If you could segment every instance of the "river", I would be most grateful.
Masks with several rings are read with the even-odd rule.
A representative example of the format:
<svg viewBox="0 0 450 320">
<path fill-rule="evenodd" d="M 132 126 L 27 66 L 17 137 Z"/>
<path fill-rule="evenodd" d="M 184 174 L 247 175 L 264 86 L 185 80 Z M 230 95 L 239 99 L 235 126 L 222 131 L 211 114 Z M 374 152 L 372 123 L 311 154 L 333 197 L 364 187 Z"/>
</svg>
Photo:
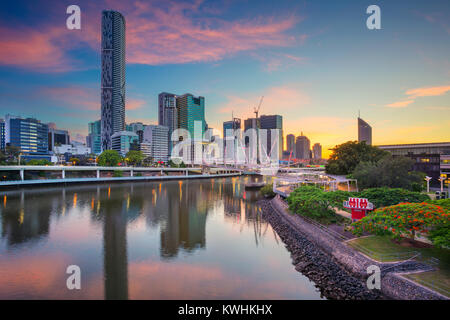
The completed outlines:
<svg viewBox="0 0 450 320">
<path fill-rule="evenodd" d="M 269 224 L 262 220 L 256 201 L 260 197 L 259 192 L 245 191 L 244 184 L 249 177 L 150 182 L 98 184 L 4 190 L 0 190 L 0 299 L 322 299 L 314 283 L 294 269 L 289 253 Z M 70 275 L 65 272 L 70 265 L 80 266 L 81 274 L 81 289 L 68 290 L 66 281 Z"/>
</svg>

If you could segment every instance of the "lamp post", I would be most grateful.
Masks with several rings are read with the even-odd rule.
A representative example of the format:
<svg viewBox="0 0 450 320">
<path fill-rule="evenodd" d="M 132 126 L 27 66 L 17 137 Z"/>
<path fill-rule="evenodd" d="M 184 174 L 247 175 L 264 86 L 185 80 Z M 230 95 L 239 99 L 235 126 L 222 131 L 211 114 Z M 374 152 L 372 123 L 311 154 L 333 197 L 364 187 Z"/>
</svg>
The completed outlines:
<svg viewBox="0 0 450 320">
<path fill-rule="evenodd" d="M 445 178 L 441 176 L 438 180 L 441 182 L 441 187 L 440 191 L 443 192 L 443 183 L 445 179 Z"/>
<path fill-rule="evenodd" d="M 427 193 L 429 193 L 430 192 L 429 187 L 430 180 L 433 179 L 431 177 L 427 176 L 426 175 L 425 179 L 427 182 Z"/>
</svg>

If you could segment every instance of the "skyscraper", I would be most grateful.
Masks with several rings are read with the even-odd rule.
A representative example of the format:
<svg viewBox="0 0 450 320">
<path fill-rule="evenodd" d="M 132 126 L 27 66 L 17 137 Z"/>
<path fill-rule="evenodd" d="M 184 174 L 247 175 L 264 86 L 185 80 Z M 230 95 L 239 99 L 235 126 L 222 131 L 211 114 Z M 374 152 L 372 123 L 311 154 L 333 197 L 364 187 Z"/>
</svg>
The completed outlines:
<svg viewBox="0 0 450 320">
<path fill-rule="evenodd" d="M 185 94 L 176 98 L 176 105 L 178 113 L 178 128 L 185 129 L 190 133 L 192 139 L 194 139 L 194 127 L 195 121 L 201 121 L 202 136 L 205 131 L 206 127 L 205 114 L 205 100 L 203 96 L 195 97 L 191 94 Z"/>
<path fill-rule="evenodd" d="M 203 134 L 205 133 L 207 125 L 205 119 L 205 100 L 203 96 L 196 97 L 191 94 L 185 94 L 181 96 L 177 96 L 176 101 L 176 105 L 178 117 L 178 128 L 184 129 L 189 133 L 191 141 L 191 146 L 187 149 L 185 154 L 183 154 L 184 162 L 187 163 L 200 162 L 202 158 L 203 138 Z M 195 132 L 196 127 L 200 129 L 199 132 Z M 184 141 L 187 137 L 183 137 Z"/>
<path fill-rule="evenodd" d="M 240 137 L 237 136 L 236 130 L 241 129 L 241 119 L 237 118 L 233 118 L 233 120 L 223 122 L 223 133 L 224 159 L 231 160 L 235 160 L 236 158 L 237 149 L 238 145 L 237 146 L 238 141 L 237 141 Z"/>
<path fill-rule="evenodd" d="M 268 157 L 272 156 L 273 152 L 276 152 L 275 149 L 278 145 L 278 153 L 277 157 L 280 158 L 282 157 L 283 143 L 283 136 L 282 115 L 260 115 L 260 128 L 266 130 L 267 134 L 267 141 L 264 147 Z M 277 137 L 271 137 L 276 131 L 272 133 L 272 129 L 278 129 L 278 141 L 274 141 Z"/>
<path fill-rule="evenodd" d="M 297 159 L 309 159 L 311 158 L 310 145 L 310 140 L 305 136 L 301 132 L 301 136 L 296 137 L 296 149 L 295 153 Z"/>
<path fill-rule="evenodd" d="M 371 145 L 372 143 L 372 129 L 370 125 L 362 119 L 359 116 L 358 119 L 358 142 L 360 142 L 365 141 L 367 145 Z"/>
<path fill-rule="evenodd" d="M 102 70 L 101 77 L 101 120 L 102 150 L 112 149 L 111 138 L 114 133 L 125 130 L 125 19 L 118 11 L 102 11 L 102 23 L 101 30 L 102 34 L 101 51 Z"/>
<path fill-rule="evenodd" d="M 166 127 L 169 129 L 168 136 L 169 141 L 168 142 L 168 150 L 169 154 L 171 153 L 173 146 L 171 139 L 172 132 L 178 128 L 178 114 L 176 104 L 176 100 L 177 96 L 175 94 L 163 92 L 158 95 L 158 124 Z"/>
<path fill-rule="evenodd" d="M 292 151 L 292 157 L 296 158 L 295 157 L 295 136 L 292 134 L 290 134 L 286 136 L 286 140 L 287 148 L 286 150 L 290 155 Z"/>
<path fill-rule="evenodd" d="M 322 147 L 320 143 L 315 143 L 313 146 L 312 150 L 313 158 L 316 159 L 322 159 Z"/>
<path fill-rule="evenodd" d="M 91 152 L 95 154 L 99 154 L 102 152 L 101 135 L 101 122 L 102 121 L 98 120 L 97 121 L 88 123 L 88 135 L 86 140 L 87 142 L 87 146 L 91 148 Z"/>
<path fill-rule="evenodd" d="M 3 151 L 5 150 L 5 123 L 4 119 L 0 119 L 0 150 Z"/>
</svg>

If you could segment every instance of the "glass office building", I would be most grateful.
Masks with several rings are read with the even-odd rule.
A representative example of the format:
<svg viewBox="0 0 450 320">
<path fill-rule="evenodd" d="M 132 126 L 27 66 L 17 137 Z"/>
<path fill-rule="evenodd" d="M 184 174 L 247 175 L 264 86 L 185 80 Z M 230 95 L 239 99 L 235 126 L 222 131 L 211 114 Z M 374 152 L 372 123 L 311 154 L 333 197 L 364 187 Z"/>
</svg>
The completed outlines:
<svg viewBox="0 0 450 320">
<path fill-rule="evenodd" d="M 9 144 L 20 148 L 21 152 L 25 154 L 36 155 L 48 155 L 48 125 L 34 118 L 24 118 L 7 115 L 5 118 L 5 145 Z"/>
<path fill-rule="evenodd" d="M 194 139 L 194 126 L 196 121 L 201 121 L 201 134 L 203 135 L 205 131 L 206 127 L 205 114 L 205 98 L 201 96 L 196 97 L 191 94 L 185 94 L 176 98 L 176 103 L 178 114 L 178 128 L 186 129 L 190 134 L 192 139 Z"/>
<path fill-rule="evenodd" d="M 101 122 L 102 121 L 98 120 L 97 121 L 88 123 L 88 135 L 86 140 L 87 144 L 87 146 L 91 148 L 91 152 L 95 154 L 101 154 L 102 150 L 101 131 Z"/>
</svg>

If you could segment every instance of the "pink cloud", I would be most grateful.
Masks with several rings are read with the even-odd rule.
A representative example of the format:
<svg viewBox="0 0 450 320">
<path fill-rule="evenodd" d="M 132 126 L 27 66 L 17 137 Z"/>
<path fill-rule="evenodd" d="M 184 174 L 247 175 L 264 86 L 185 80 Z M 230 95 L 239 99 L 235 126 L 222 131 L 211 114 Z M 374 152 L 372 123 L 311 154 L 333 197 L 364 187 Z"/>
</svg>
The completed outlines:
<svg viewBox="0 0 450 320">
<path fill-rule="evenodd" d="M 219 113 L 230 113 L 233 111 L 235 115 L 244 118 L 254 117 L 253 108 L 258 105 L 262 94 L 264 97 L 259 114 L 283 114 L 284 111 L 289 110 L 298 110 L 309 104 L 311 100 L 309 96 L 298 85 L 292 84 L 282 86 L 274 87 L 267 89 L 259 94 L 251 94 L 243 97 L 233 96 L 228 96 L 227 101 L 225 104 L 219 107 Z"/>
<path fill-rule="evenodd" d="M 38 93 L 40 95 L 45 96 L 45 98 L 55 101 L 60 102 L 66 105 L 77 106 L 84 110 L 100 110 L 100 91 L 92 88 L 88 88 L 80 86 L 70 86 L 68 87 L 51 87 L 41 88 Z"/>
<path fill-rule="evenodd" d="M 401 108 L 405 107 L 414 102 L 414 100 L 404 100 L 406 101 L 401 101 L 392 103 L 385 106 L 392 108 Z"/>
<path fill-rule="evenodd" d="M 127 99 L 126 102 L 126 110 L 135 110 L 140 108 L 146 103 L 145 100 L 137 99 Z"/>
<path fill-rule="evenodd" d="M 447 92 L 450 91 L 450 85 L 445 86 L 427 87 L 412 89 L 407 91 L 406 94 L 414 98 L 428 96 L 436 96 L 443 95 Z"/>
<path fill-rule="evenodd" d="M 100 52 L 100 36 L 101 9 L 108 8 L 119 10 L 126 18 L 126 58 L 128 63 L 155 65 L 217 61 L 241 52 L 253 50 L 264 47 L 286 47 L 305 40 L 305 35 L 296 36 L 287 34 L 301 19 L 293 14 L 278 17 L 270 16 L 260 16 L 249 19 L 229 21 L 212 15 L 211 8 L 206 7 L 202 12 L 202 0 L 193 3 L 165 1 L 153 1 L 149 2 L 137 1 L 124 3 L 117 0 L 107 0 L 86 4 L 83 11 L 82 30 L 70 31 L 60 24 L 18 29 L 0 26 L 0 64 L 14 66 L 42 72 L 58 72 L 76 69 L 76 61 L 69 56 L 72 48 L 79 46 L 88 46 L 95 51 Z M 219 15 L 220 10 L 214 12 Z"/>
<path fill-rule="evenodd" d="M 65 53 L 65 51 L 60 44 L 53 40 L 61 37 L 60 28 L 48 28 L 45 30 L 37 30 L 29 28 L 24 28 L 20 29 L 0 27 L 0 64 L 20 67 L 40 71 L 45 71 L 50 70 L 56 72 L 68 71 L 72 69 L 70 60 Z"/>
<path fill-rule="evenodd" d="M 450 89 L 450 85 L 444 85 L 446 86 L 441 86 L 427 87 L 417 88 L 408 90 L 405 92 L 408 96 L 409 100 L 405 100 L 396 102 L 389 104 L 386 105 L 386 107 L 397 108 L 402 108 L 407 106 L 411 104 L 415 101 L 415 99 L 419 97 L 434 96 L 438 96 L 446 94 Z"/>
</svg>

